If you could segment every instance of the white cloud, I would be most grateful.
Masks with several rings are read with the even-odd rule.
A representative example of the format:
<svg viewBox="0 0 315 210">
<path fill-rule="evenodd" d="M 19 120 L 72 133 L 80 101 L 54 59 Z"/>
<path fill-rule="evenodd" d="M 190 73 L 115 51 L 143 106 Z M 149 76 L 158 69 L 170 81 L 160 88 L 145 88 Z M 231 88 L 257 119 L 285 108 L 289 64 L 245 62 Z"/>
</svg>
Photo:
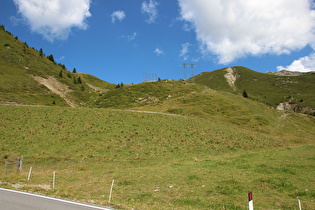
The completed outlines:
<svg viewBox="0 0 315 210">
<path fill-rule="evenodd" d="M 293 71 L 304 72 L 306 72 L 315 71 L 315 54 L 314 52 L 307 56 L 303 57 L 297 60 L 293 61 L 291 65 L 285 67 L 281 66 L 279 66 L 277 67 L 278 71 L 286 69 L 285 70 Z"/>
<path fill-rule="evenodd" d="M 137 34 L 135 31 L 133 34 L 127 36 L 127 39 L 130 41 L 134 40 L 136 38 Z"/>
<path fill-rule="evenodd" d="M 75 27 L 85 30 L 87 27 L 85 20 L 86 18 L 91 16 L 89 11 L 91 0 L 14 0 L 15 5 L 18 7 L 18 11 L 30 26 L 32 31 L 40 34 L 46 39 L 50 41 L 54 41 L 56 39 L 64 39 L 68 38 L 72 28 Z"/>
<path fill-rule="evenodd" d="M 124 38 L 128 40 L 128 41 L 132 41 L 136 39 L 137 35 L 138 35 L 137 32 L 135 32 L 132 34 L 119 36 L 122 38 Z"/>
<path fill-rule="evenodd" d="M 181 58 L 182 56 L 184 60 L 187 60 L 188 58 L 189 48 L 191 45 L 191 44 L 187 42 L 188 43 L 183 43 L 182 46 L 182 48 L 179 55 Z"/>
<path fill-rule="evenodd" d="M 311 6 L 309 0 L 252 0 L 248 1 L 242 0 L 193 0 L 179 0 L 180 11 L 182 19 L 192 24 L 196 33 L 198 40 L 205 52 L 214 54 L 218 56 L 218 62 L 222 64 L 227 64 L 239 58 L 250 55 L 273 54 L 288 54 L 293 51 L 299 50 L 308 45 L 315 45 L 315 18 L 314 11 L 310 10 Z"/>
<path fill-rule="evenodd" d="M 124 11 L 117 10 L 119 11 L 114 11 L 111 16 L 112 20 L 112 23 L 115 23 L 116 20 L 122 21 L 126 16 Z"/>
<path fill-rule="evenodd" d="M 141 6 L 142 13 L 145 13 L 149 15 L 149 18 L 145 21 L 149 24 L 154 23 L 156 21 L 158 14 L 157 6 L 160 4 L 154 0 L 149 0 L 148 4 L 145 0 L 142 4 L 142 8 Z"/>
<path fill-rule="evenodd" d="M 157 48 L 153 51 L 155 52 L 157 56 L 165 54 L 164 53 L 164 51 L 158 48 Z"/>
</svg>

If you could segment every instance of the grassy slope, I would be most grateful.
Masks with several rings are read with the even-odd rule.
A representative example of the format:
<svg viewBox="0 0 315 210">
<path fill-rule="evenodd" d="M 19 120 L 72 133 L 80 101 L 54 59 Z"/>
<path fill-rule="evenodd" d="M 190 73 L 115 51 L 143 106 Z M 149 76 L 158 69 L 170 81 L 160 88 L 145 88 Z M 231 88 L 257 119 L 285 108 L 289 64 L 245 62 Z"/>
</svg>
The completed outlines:
<svg viewBox="0 0 315 210">
<path fill-rule="evenodd" d="M 296 76 L 279 76 L 261 73 L 256 72 L 244 67 L 234 67 L 237 71 L 240 77 L 236 81 L 235 85 L 237 89 L 235 93 L 241 94 L 245 89 L 251 99 L 257 100 L 271 106 L 276 107 L 281 102 L 289 101 L 290 100 L 295 103 L 305 107 L 309 107 L 315 110 L 315 101 L 313 96 L 315 91 L 314 80 L 315 82 L 315 74 Z M 230 88 L 223 75 L 226 74 L 225 68 L 211 72 L 205 72 L 195 77 L 194 79 L 196 83 L 205 85 L 216 90 L 222 90 L 230 92 L 234 92 L 232 88 Z"/>
<path fill-rule="evenodd" d="M 314 174 L 314 117 L 289 113 L 280 113 L 268 107 L 263 103 L 275 105 L 281 101 L 289 100 L 288 94 L 298 100 L 303 99 L 302 103 L 312 107 L 313 76 L 288 77 L 281 77 L 257 73 L 242 67 L 237 68 L 241 76 L 237 82 L 237 93 L 247 90 L 250 99 L 243 98 L 240 94 L 234 94 L 224 77 L 225 71 L 220 70 L 207 73 L 195 78 L 196 84 L 183 84 L 179 81 L 164 81 L 134 85 L 129 85 L 119 88 L 90 75 L 63 70 L 63 77 L 58 76 L 62 67 L 53 63 L 7 33 L 0 30 L 0 97 L 3 102 L 13 101 L 22 104 L 51 105 L 52 101 L 56 101 L 58 106 L 68 106 L 58 95 L 52 94 L 46 87 L 38 85 L 29 75 L 36 75 L 46 78 L 51 75 L 74 91 L 68 94 L 70 98 L 83 106 L 95 106 L 103 108 L 118 108 L 179 114 L 182 116 L 174 116 L 116 111 L 105 109 L 73 109 L 57 107 L 32 107 L 0 106 L 0 115 L 3 119 L 0 123 L 0 145 L 1 163 L 7 157 L 11 160 L 22 154 L 25 158 L 24 167 L 33 166 L 34 172 L 30 183 L 25 182 L 26 170 L 20 175 L 11 174 L 0 174 L 1 186 L 12 187 L 12 183 L 22 184 L 22 189 L 48 194 L 102 204 L 107 204 L 107 190 L 112 179 L 116 180 L 113 203 L 143 209 L 221 209 L 225 207 L 231 209 L 246 209 L 246 192 L 251 188 L 259 198 L 254 203 L 262 208 L 296 208 L 296 196 L 309 203 L 304 204 L 310 209 L 315 209 L 313 203 L 315 198 L 313 172 Z M 57 171 L 58 181 L 56 190 L 43 190 L 39 185 L 49 185 L 52 171 Z M 82 78 L 83 84 L 74 84 L 74 79 Z M 91 85 L 100 90 L 94 90 Z"/>
<path fill-rule="evenodd" d="M 143 83 L 135 85 L 124 85 L 123 87 L 114 89 L 103 94 L 96 103 L 98 107 L 105 108 L 126 108 L 141 107 L 149 104 L 154 105 L 158 105 L 162 103 L 170 98 L 176 98 L 190 94 L 192 92 L 200 92 L 206 88 L 199 85 L 191 86 L 187 86 L 183 84 L 179 81 L 174 81 L 164 80 L 159 82 L 155 82 Z"/>
<path fill-rule="evenodd" d="M 224 120 L 210 119 L 195 117 L 169 116 L 158 114 L 137 113 L 125 111 L 114 111 L 106 109 L 76 109 L 52 107 L 34 107 L 0 106 L 2 120 L 0 126 L 0 143 L 1 163 L 6 156 L 11 160 L 24 154 L 24 172 L 20 174 L 0 174 L 1 187 L 12 187 L 11 183 L 18 183 L 25 190 L 31 191 L 106 205 L 111 181 L 115 178 L 115 184 L 112 202 L 127 208 L 135 207 L 141 209 L 220 209 L 224 207 L 230 209 L 246 209 L 246 198 L 248 189 L 254 191 L 256 207 L 261 209 L 272 208 L 296 208 L 296 196 L 301 199 L 305 208 L 314 209 L 315 189 L 313 176 L 315 168 L 314 143 L 314 118 L 309 116 L 294 114 L 282 117 L 275 112 L 269 114 L 273 117 L 273 126 L 261 125 L 259 129 L 254 129 L 244 126 L 239 126 Z M 50 185 L 51 175 L 54 170 L 57 174 L 56 190 L 41 189 L 41 185 Z M 27 171 L 30 166 L 34 167 L 30 183 L 26 181 Z"/>
<path fill-rule="evenodd" d="M 26 44 L 16 39 L 9 33 L 1 29 L 0 30 L 0 96 L 2 103 L 14 102 L 19 104 L 40 105 L 46 105 L 51 106 L 54 100 L 58 106 L 68 106 L 62 98 L 58 95 L 54 94 L 44 86 L 37 83 L 31 76 L 31 75 L 43 77 L 44 78 L 53 77 L 63 84 L 67 85 L 70 90 L 73 90 L 67 96 L 77 104 L 85 104 L 92 105 L 92 101 L 99 95 L 87 85 L 85 79 L 92 85 L 101 88 L 113 88 L 114 86 L 95 77 L 85 74 L 84 75 L 79 73 L 75 74 L 65 69 L 63 69 L 61 65 L 57 65 L 44 56 L 41 56 L 39 52 Z M 80 76 L 82 80 L 82 84 L 74 84 L 74 78 L 78 79 Z M 62 71 L 62 77 L 59 76 L 60 71 Z"/>
</svg>

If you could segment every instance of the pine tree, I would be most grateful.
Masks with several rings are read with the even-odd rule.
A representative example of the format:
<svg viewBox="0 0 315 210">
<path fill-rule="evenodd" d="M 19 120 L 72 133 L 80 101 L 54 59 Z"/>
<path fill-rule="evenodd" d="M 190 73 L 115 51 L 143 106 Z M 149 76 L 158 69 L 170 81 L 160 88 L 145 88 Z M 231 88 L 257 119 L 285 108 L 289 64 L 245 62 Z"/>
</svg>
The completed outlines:
<svg viewBox="0 0 315 210">
<path fill-rule="evenodd" d="M 59 77 L 63 77 L 62 69 L 61 71 L 60 69 L 59 76 Z"/>
<path fill-rule="evenodd" d="M 82 81 L 80 76 L 77 81 L 77 84 L 82 84 Z"/>
<path fill-rule="evenodd" d="M 45 55 L 44 54 L 42 49 L 41 47 L 39 51 L 40 55 L 41 56 Z"/>
<path fill-rule="evenodd" d="M 53 55 L 49 55 L 48 58 L 48 59 L 54 63 L 55 63 L 55 61 Z"/>
<path fill-rule="evenodd" d="M 74 68 L 73 71 L 73 73 L 76 73 L 76 68 Z"/>
<path fill-rule="evenodd" d="M 248 98 L 248 95 L 246 91 L 244 90 L 242 94 L 244 98 Z"/>
</svg>

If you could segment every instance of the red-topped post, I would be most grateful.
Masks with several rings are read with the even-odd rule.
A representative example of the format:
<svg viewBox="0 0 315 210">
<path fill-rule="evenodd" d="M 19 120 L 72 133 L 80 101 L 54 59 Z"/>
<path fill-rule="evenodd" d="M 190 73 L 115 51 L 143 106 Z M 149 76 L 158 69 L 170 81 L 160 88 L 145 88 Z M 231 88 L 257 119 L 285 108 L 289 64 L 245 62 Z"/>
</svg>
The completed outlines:
<svg viewBox="0 0 315 210">
<path fill-rule="evenodd" d="M 254 209 L 253 204 L 253 200 L 252 191 L 248 191 L 248 200 L 249 210 L 253 210 Z"/>
</svg>

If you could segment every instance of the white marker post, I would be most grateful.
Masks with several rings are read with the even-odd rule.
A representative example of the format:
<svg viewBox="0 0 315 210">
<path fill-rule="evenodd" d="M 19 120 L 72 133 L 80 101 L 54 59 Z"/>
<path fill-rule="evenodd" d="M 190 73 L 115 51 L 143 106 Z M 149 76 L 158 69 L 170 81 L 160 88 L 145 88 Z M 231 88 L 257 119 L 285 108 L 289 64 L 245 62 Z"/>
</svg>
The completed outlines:
<svg viewBox="0 0 315 210">
<path fill-rule="evenodd" d="M 53 191 L 55 188 L 55 184 L 56 172 L 54 170 L 53 174 L 52 187 Z"/>
<path fill-rule="evenodd" d="M 111 188 L 110 188 L 109 201 L 108 200 L 109 204 L 111 201 L 112 193 L 114 182 L 114 180 L 112 180 Z"/>
<path fill-rule="evenodd" d="M 254 210 L 252 196 L 252 191 L 248 191 L 248 200 L 249 210 Z"/>
<path fill-rule="evenodd" d="M 28 179 L 27 177 L 28 181 L 30 181 L 31 171 L 32 173 L 32 168 L 31 166 L 28 174 Z"/>
<path fill-rule="evenodd" d="M 302 209 L 301 203 L 299 198 L 298 200 L 299 210 L 303 210 Z"/>
</svg>

